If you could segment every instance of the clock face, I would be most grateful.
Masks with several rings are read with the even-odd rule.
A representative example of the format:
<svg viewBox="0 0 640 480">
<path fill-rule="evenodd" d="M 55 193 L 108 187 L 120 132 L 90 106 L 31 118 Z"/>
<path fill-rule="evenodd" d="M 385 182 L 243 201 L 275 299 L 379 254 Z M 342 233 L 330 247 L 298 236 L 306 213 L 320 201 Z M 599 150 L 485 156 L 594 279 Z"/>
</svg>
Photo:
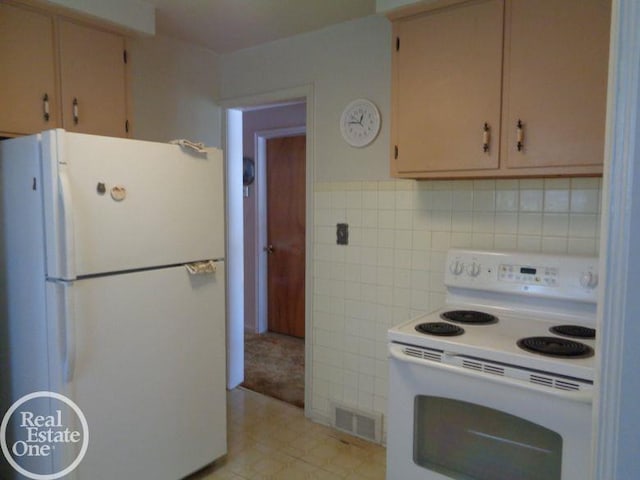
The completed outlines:
<svg viewBox="0 0 640 480">
<path fill-rule="evenodd" d="M 363 147 L 370 144 L 376 137 L 380 129 L 380 115 L 378 109 L 371 101 L 363 99 L 358 99 L 348 104 L 341 116 L 340 125 L 341 132 L 345 140 L 351 145 L 355 147 Z"/>
</svg>

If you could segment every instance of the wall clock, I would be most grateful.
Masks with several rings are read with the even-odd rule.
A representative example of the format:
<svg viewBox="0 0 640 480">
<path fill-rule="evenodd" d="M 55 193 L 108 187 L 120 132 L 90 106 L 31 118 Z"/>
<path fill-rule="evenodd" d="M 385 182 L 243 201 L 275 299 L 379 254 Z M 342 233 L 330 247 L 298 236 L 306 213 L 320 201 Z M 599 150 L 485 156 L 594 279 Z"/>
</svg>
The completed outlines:
<svg viewBox="0 0 640 480">
<path fill-rule="evenodd" d="M 340 123 L 340 129 L 343 137 L 348 144 L 355 147 L 363 147 L 369 145 L 377 136 L 379 132 L 381 123 L 380 115 L 378 109 L 374 103 L 366 99 L 358 99 L 349 103 L 345 108 L 341 116 Z"/>
</svg>

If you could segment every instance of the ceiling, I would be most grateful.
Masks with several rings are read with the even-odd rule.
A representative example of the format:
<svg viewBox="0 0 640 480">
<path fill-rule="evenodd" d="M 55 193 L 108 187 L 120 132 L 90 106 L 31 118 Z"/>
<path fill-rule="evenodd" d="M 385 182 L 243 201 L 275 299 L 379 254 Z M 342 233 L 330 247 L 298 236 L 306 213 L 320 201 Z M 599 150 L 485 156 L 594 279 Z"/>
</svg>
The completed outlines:
<svg viewBox="0 0 640 480">
<path fill-rule="evenodd" d="M 156 22 L 157 33 L 206 47 L 220 54 L 230 53 L 235 51 L 295 35 L 320 29 L 335 24 L 374 14 L 376 9 L 375 0 L 145 0 L 156 7 Z"/>
</svg>

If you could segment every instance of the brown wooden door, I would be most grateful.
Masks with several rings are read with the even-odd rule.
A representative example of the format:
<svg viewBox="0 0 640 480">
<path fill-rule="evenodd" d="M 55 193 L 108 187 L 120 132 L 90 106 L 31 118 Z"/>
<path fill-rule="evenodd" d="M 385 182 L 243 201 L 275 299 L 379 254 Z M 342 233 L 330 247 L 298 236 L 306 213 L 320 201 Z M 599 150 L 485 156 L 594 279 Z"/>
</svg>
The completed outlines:
<svg viewBox="0 0 640 480">
<path fill-rule="evenodd" d="M 268 249 L 268 331 L 290 335 L 303 338 L 305 334 L 305 220 L 306 175 L 305 171 L 306 147 L 306 136 L 293 136 L 269 139 L 267 143 L 267 227 Z"/>
</svg>

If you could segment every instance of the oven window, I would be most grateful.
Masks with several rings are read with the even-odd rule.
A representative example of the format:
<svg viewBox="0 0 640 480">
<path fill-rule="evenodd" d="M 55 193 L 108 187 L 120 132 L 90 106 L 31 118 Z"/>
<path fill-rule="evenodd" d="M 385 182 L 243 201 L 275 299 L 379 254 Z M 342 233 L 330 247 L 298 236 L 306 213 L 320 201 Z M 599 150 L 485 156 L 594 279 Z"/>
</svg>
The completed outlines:
<svg viewBox="0 0 640 480">
<path fill-rule="evenodd" d="M 496 410 L 463 401 L 433 396 L 417 396 L 415 400 L 414 445 L 414 462 L 423 467 L 460 480 L 561 480 L 562 437 L 555 432 L 521 418 Z"/>
</svg>

